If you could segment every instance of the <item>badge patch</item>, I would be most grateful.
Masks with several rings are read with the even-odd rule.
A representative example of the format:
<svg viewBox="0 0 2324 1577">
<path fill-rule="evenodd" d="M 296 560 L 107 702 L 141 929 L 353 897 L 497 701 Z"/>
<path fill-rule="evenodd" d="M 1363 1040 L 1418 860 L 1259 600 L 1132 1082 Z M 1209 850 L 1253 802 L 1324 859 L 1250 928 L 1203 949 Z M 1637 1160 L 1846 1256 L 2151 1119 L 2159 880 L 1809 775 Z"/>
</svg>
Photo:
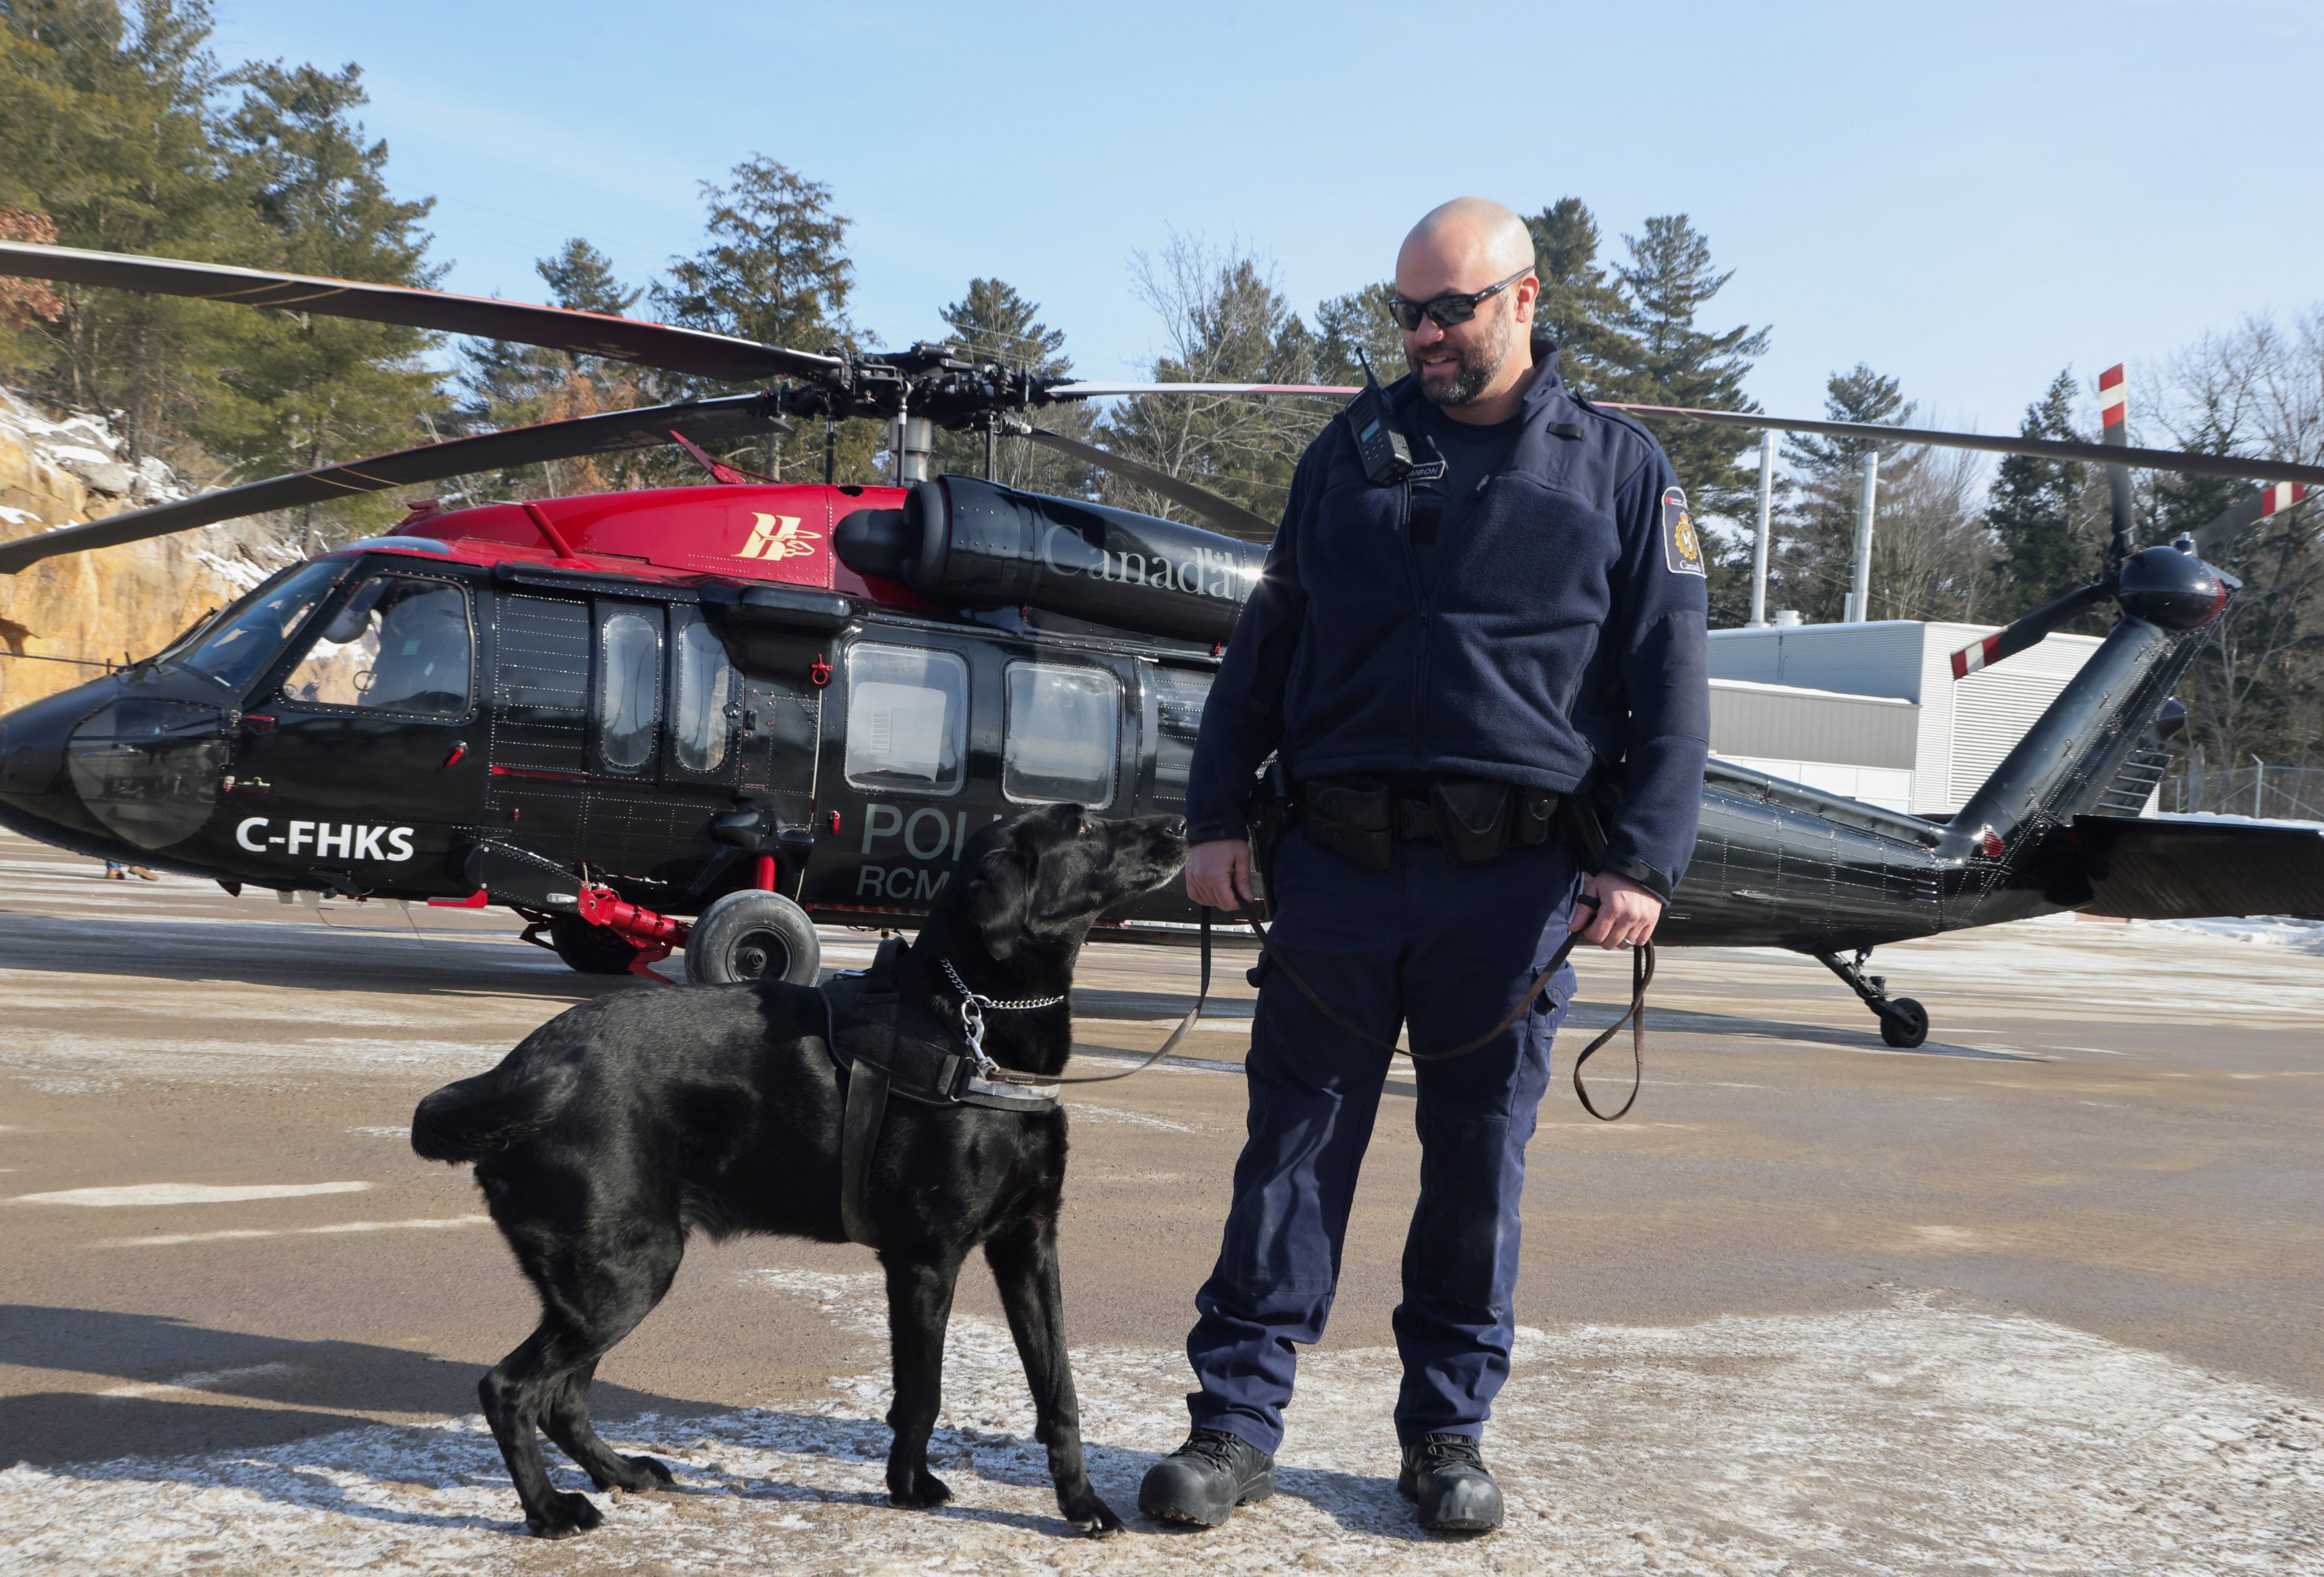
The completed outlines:
<svg viewBox="0 0 2324 1577">
<path fill-rule="evenodd" d="M 1673 573 L 1707 576 L 1700 540 L 1691 517 L 1683 489 L 1674 485 L 1666 488 L 1662 497 L 1662 523 L 1667 568 Z"/>
</svg>

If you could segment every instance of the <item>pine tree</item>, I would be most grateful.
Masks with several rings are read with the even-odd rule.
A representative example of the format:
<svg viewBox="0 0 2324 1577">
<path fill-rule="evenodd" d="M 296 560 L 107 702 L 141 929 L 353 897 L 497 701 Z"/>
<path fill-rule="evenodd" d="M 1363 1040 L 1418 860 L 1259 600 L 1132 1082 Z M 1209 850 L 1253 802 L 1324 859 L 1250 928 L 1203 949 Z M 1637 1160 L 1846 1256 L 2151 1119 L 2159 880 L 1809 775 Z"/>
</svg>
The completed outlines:
<svg viewBox="0 0 2324 1577">
<path fill-rule="evenodd" d="M 419 227 L 434 199 L 400 200 L 388 191 L 386 143 L 370 140 L 353 113 L 368 101 L 355 65 L 334 72 L 276 63 L 245 66 L 230 78 L 244 91 L 226 124 L 226 144 L 250 184 L 268 265 L 293 272 L 421 287 L 434 286 L 442 272 L 424 260 L 430 237 Z M 408 327 L 290 312 L 245 313 L 218 398 L 199 415 L 193 432 L 206 446 L 255 474 L 305 469 L 427 440 L 432 420 L 450 414 L 435 374 L 420 358 L 436 337 Z M 327 519 L 351 529 L 395 512 L 392 500 L 373 496 L 306 512 L 310 530 Z"/>
<path fill-rule="evenodd" d="M 2092 484 L 2104 484 L 2082 465 L 2028 456 L 2008 456 L 1998 464 L 1987 506 L 1987 524 L 2000 549 L 2000 588 L 1996 617 L 2012 620 L 2098 576 L 2103 555 L 2098 534 L 2107 529 L 2102 503 L 2092 519 Z M 2028 406 L 2020 431 L 2022 437 L 2072 441 L 2082 439 L 2071 422 L 2077 386 L 2070 370 L 2060 373 L 2042 399 Z"/>
<path fill-rule="evenodd" d="M 1393 282 L 1382 281 L 1324 301 L 1316 309 L 1316 371 L 1318 382 L 1342 385 L 1360 385 L 1364 379 L 1364 359 L 1382 383 L 1393 383 L 1407 372 L 1401 332 L 1388 311 L 1394 293 Z"/>
<path fill-rule="evenodd" d="M 655 403 L 657 383 L 654 374 L 627 364 L 496 340 L 471 340 L 464 346 L 456 382 L 463 425 L 479 432 L 577 418 Z M 569 495 L 674 480 L 681 470 L 678 462 L 653 451 L 629 452 L 549 463 L 463 481 L 460 491 L 504 497 Z M 610 260 L 583 238 L 569 238 L 557 254 L 535 261 L 554 305 L 614 317 L 629 313 L 644 293 L 641 288 L 624 286 L 614 275 Z"/>
<path fill-rule="evenodd" d="M 235 263 L 256 263 L 245 180 L 218 138 L 208 106 L 224 77 L 209 50 L 210 10 L 201 0 L 143 0 L 126 19 L 114 0 L 11 0 L 0 8 L 0 203 L 51 219 L 62 245 Z M 53 321 L 34 321 L 0 338 L 0 353 L 33 392 L 69 407 L 121 412 L 132 456 L 161 450 L 217 390 L 208 372 L 239 331 L 242 309 L 184 300 L 60 286 L 66 310 Z"/>
<path fill-rule="evenodd" d="M 1812 622 L 1833 622 L 1841 618 L 1852 576 L 1864 458 L 1877 451 L 1881 507 L 1905 487 L 1925 459 L 1925 449 L 1853 436 L 1793 435 L 1783 441 L 1783 458 L 1792 470 L 1771 563 L 1771 595 L 1780 605 L 1797 609 Z M 1824 415 L 1831 421 L 1904 426 L 1912 420 L 1916 407 L 1903 397 L 1898 381 L 1861 364 L 1828 378 Z M 1876 546 L 1881 541 L 1880 521 L 1876 516 Z"/>
<path fill-rule="evenodd" d="M 1697 316 L 1732 275 L 1713 271 L 1708 241 L 1681 215 L 1649 217 L 1640 236 L 1624 236 L 1628 260 L 1615 266 L 1624 309 L 1611 326 L 1617 332 L 1600 342 L 1609 366 L 1610 397 L 1646 403 L 1751 412 L 1760 408 L 1743 393 L 1743 381 L 1768 342 L 1769 330 L 1744 326 L 1716 333 L 1699 327 Z M 1756 520 L 1757 473 L 1737 463 L 1743 449 L 1730 429 L 1665 421 L 1655 429 L 1702 526 L 1713 518 Z M 1714 625 L 1739 624 L 1748 614 L 1752 551 L 1743 532 L 1704 531 L 1711 616 Z"/>
<path fill-rule="evenodd" d="M 655 306 L 672 323 L 815 353 L 855 343 L 846 308 L 854 273 L 844 246 L 849 220 L 833 210 L 830 189 L 761 154 L 735 166 L 725 187 L 704 181 L 709 244 L 693 256 L 672 261 L 669 279 L 650 287 Z M 885 439 L 884 423 L 859 418 L 837 424 L 835 479 L 857 484 L 886 481 L 879 458 Z M 779 452 L 770 474 L 822 479 L 823 435 L 802 432 Z M 692 392 L 707 394 L 734 393 L 733 385 L 700 383 Z"/>
<path fill-rule="evenodd" d="M 1627 371 L 1643 363 L 1644 353 L 1625 330 L 1626 302 L 1597 260 L 1602 239 L 1596 220 L 1581 199 L 1567 196 L 1525 221 L 1533 239 L 1541 291 L 1536 305 L 1536 330 L 1547 332 L 1560 345 L 1559 372 L 1567 383 L 1583 394 L 1624 400 Z"/>
</svg>

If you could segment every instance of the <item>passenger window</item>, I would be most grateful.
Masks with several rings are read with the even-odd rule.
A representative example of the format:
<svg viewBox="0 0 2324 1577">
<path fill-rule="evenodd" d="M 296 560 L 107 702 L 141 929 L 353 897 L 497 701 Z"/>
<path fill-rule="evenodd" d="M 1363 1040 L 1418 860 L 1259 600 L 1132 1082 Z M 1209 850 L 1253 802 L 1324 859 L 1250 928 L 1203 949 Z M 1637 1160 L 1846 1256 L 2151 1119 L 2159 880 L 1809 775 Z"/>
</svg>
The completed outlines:
<svg viewBox="0 0 2324 1577">
<path fill-rule="evenodd" d="M 601 632 L 597 716 L 600 757 L 608 769 L 628 771 L 645 768 L 652 759 L 659 707 L 660 643 L 658 622 L 642 613 L 623 612 L 604 618 Z"/>
<path fill-rule="evenodd" d="M 680 767 L 706 773 L 721 767 L 727 756 L 731 731 L 728 708 L 737 694 L 737 675 L 722 642 L 709 625 L 696 619 L 683 625 L 678 637 L 678 676 L 674 720 L 676 752 Z"/>
<path fill-rule="evenodd" d="M 444 716 L 463 715 L 470 707 L 473 640 L 466 590 L 445 582 L 383 576 L 364 584 L 318 633 L 283 686 L 283 699 L 300 704 Z"/>
<path fill-rule="evenodd" d="M 1003 792 L 1011 800 L 1044 803 L 1072 801 L 1094 809 L 1112 801 L 1119 733 L 1120 683 L 1111 671 L 1092 667 L 1015 663 L 1007 668 Z"/>
<path fill-rule="evenodd" d="M 953 652 L 857 644 L 848 654 L 848 698 L 844 772 L 851 786 L 939 795 L 956 794 L 963 782 L 967 715 L 968 673 L 964 660 Z"/>
<path fill-rule="evenodd" d="M 1189 781 L 1194 747 L 1213 678 L 1211 674 L 1156 666 L 1145 671 L 1155 697 L 1156 795 L 1158 799 L 1183 801 Z"/>
</svg>

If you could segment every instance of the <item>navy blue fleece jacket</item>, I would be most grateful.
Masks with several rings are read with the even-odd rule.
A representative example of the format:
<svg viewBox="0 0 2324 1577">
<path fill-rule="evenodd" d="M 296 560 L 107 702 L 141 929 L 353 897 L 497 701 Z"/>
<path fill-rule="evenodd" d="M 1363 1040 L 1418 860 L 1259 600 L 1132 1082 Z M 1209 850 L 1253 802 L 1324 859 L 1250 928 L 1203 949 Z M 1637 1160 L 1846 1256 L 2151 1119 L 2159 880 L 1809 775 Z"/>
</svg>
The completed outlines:
<svg viewBox="0 0 2324 1577">
<path fill-rule="evenodd" d="M 1602 866 L 1667 897 L 1683 874 L 1694 845 L 1708 736 L 1706 588 L 1701 548 L 1666 457 L 1639 423 L 1582 402 L 1556 376 L 1554 347 L 1540 343 L 1511 457 L 1437 545 L 1434 585 L 1425 592 L 1410 552 L 1408 486 L 1369 483 L 1345 420 L 1334 420 L 1303 455 L 1266 567 L 1235 630 L 1202 718 L 1185 804 L 1193 840 L 1240 836 L 1257 769 L 1274 752 L 1292 779 L 1399 772 L 1448 773 L 1571 792 L 1599 761 L 1619 765 L 1623 792 Z M 1387 391 L 1399 410 L 1422 397 L 1409 376 Z"/>
</svg>

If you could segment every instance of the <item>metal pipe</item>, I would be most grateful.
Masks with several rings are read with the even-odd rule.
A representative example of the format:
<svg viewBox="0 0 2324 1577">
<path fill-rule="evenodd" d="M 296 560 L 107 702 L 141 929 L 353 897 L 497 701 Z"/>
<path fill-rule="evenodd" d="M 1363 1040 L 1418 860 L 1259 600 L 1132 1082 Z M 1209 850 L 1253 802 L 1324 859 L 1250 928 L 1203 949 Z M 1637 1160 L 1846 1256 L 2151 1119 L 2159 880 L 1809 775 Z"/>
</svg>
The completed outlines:
<svg viewBox="0 0 2324 1577">
<path fill-rule="evenodd" d="M 1771 534 L 1773 468 L 1775 457 L 1775 436 L 1772 429 L 1763 434 L 1760 458 L 1760 499 L 1755 553 L 1749 625 L 1754 628 L 1766 626 L 1766 587 Z"/>
<path fill-rule="evenodd" d="M 899 416 L 891 429 L 890 440 L 895 466 L 896 485 L 908 486 L 930 476 L 933 445 L 933 424 L 927 418 L 912 416 L 908 412 Z"/>
<path fill-rule="evenodd" d="M 1862 622 L 1868 621 L 1870 562 L 1874 521 L 1877 504 L 1878 457 L 1877 449 L 1867 453 L 1863 459 L 1858 515 L 1855 542 L 1852 584 L 1846 622 Z"/>
</svg>

